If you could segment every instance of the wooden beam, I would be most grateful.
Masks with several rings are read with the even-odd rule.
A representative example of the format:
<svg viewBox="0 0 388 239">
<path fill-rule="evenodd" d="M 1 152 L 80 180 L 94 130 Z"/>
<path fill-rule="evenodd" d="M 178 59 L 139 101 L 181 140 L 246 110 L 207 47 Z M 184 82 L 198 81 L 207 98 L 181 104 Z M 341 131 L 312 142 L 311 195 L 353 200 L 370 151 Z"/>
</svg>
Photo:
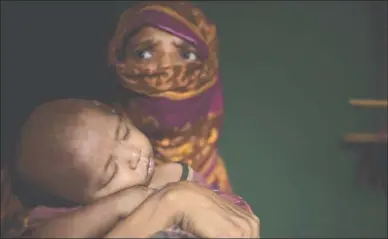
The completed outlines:
<svg viewBox="0 0 388 239">
<path fill-rule="evenodd" d="M 387 108 L 388 106 L 388 100 L 383 100 L 365 99 L 352 99 L 349 101 L 351 105 L 359 107 L 376 108 Z"/>
<path fill-rule="evenodd" d="M 349 133 L 344 136 L 344 140 L 347 142 L 352 143 L 387 143 L 387 134 L 382 134 L 364 133 Z"/>
</svg>

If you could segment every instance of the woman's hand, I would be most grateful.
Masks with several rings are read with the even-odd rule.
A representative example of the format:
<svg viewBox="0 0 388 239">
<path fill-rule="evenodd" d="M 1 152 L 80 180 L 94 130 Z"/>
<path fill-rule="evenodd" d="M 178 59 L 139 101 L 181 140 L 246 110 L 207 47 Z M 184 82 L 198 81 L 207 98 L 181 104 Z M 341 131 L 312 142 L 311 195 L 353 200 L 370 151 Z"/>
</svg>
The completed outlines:
<svg viewBox="0 0 388 239">
<path fill-rule="evenodd" d="M 126 218 L 116 225 L 104 238 L 144 238 L 149 237 L 158 232 L 169 228 L 174 225 L 178 225 L 184 230 L 200 237 L 209 238 L 225 238 L 229 237 L 252 238 L 259 238 L 259 221 L 256 216 L 242 209 L 218 195 L 212 191 L 203 187 L 187 181 L 182 181 L 169 184 L 167 186 L 151 195 L 142 203 Z M 137 202 L 141 201 L 141 197 L 148 195 L 141 188 Z M 126 192 L 120 192 L 124 195 L 131 196 L 131 188 Z M 132 199 L 128 197 L 128 204 Z M 126 202 L 124 196 L 122 202 Z"/>
<path fill-rule="evenodd" d="M 173 184 L 166 187 L 166 198 L 176 206 L 178 211 L 178 215 L 176 223 L 180 225 L 182 229 L 200 237 L 209 238 L 259 238 L 259 220 L 254 214 L 242 209 L 230 202 L 222 198 L 214 192 L 203 187 L 186 181 Z"/>
</svg>

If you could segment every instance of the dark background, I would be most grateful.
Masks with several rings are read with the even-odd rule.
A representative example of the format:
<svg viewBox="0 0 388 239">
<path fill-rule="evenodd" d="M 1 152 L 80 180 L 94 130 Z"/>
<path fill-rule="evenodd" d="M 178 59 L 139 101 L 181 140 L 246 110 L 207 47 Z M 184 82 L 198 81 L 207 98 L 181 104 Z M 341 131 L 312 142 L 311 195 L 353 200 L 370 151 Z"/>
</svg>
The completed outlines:
<svg viewBox="0 0 388 239">
<path fill-rule="evenodd" d="M 386 98 L 387 56 L 387 4 L 383 1 L 331 1 L 323 2 L 305 1 L 209 2 L 197 3 L 218 26 L 221 48 L 220 57 L 225 95 L 226 119 L 220 147 L 227 164 L 235 191 L 247 199 L 261 219 L 262 237 L 365 237 L 387 237 L 387 206 L 384 194 L 359 184 L 356 177 L 357 165 L 355 153 L 340 147 L 340 139 L 345 132 L 376 131 L 383 123 L 381 111 L 351 108 L 347 101 L 353 97 Z M 107 2 L 2 2 L 1 57 L 1 144 L 2 160 L 10 157 L 11 142 L 19 124 L 33 107 L 46 100 L 61 97 L 75 97 L 105 99 L 111 86 L 107 73 L 106 60 L 107 45 L 119 15 L 124 9 L 133 3 L 111 1 Z"/>
</svg>

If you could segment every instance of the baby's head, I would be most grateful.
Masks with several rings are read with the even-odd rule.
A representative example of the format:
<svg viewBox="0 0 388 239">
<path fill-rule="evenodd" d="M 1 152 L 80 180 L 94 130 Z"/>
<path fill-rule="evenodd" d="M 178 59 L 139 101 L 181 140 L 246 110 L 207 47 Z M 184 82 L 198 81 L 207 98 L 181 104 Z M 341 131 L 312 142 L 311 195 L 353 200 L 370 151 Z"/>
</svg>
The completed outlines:
<svg viewBox="0 0 388 239">
<path fill-rule="evenodd" d="M 152 176 L 154 165 L 152 158 L 152 148 L 147 138 L 124 117 L 114 112 L 110 107 L 94 101 L 69 99 L 67 100 L 58 100 L 41 105 L 29 117 L 22 130 L 19 155 L 16 170 L 20 178 L 51 194 L 64 199 L 78 203 L 87 203 L 116 192 L 124 188 L 139 185 L 146 185 Z"/>
</svg>

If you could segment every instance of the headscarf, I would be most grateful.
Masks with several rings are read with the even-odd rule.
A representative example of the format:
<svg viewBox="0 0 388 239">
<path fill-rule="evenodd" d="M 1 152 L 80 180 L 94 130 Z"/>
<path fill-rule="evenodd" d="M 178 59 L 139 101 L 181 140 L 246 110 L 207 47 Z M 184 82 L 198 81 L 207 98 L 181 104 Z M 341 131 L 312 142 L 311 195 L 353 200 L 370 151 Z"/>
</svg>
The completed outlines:
<svg viewBox="0 0 388 239">
<path fill-rule="evenodd" d="M 156 69 L 153 72 L 140 64 L 135 64 L 129 71 L 125 73 L 127 79 L 119 79 L 119 84 L 123 87 L 138 93 L 154 97 L 163 97 L 174 100 L 179 100 L 186 99 L 199 94 L 205 91 L 216 83 L 218 70 L 217 47 L 216 29 L 214 25 L 207 20 L 204 15 L 199 9 L 192 6 L 189 2 L 183 1 L 151 1 L 138 4 L 133 8 L 127 9 L 121 16 L 114 35 L 109 44 L 109 66 L 114 67 L 121 63 L 126 43 L 129 37 L 143 26 L 152 26 L 163 30 L 181 38 L 189 42 L 195 46 L 202 61 L 183 66 L 170 66 Z"/>
</svg>

